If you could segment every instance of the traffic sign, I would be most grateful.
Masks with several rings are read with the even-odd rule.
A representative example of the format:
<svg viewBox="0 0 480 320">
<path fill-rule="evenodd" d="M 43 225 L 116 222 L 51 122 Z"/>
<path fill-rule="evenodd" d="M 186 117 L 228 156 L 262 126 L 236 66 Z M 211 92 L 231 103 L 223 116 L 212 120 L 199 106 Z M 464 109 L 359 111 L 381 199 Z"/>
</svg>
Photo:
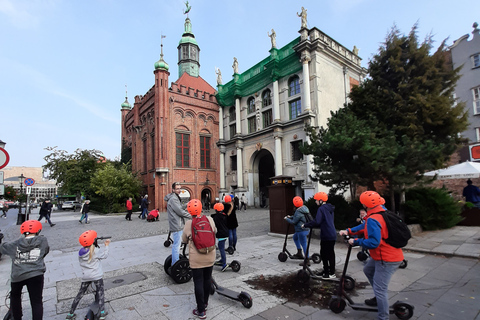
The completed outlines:
<svg viewBox="0 0 480 320">
<path fill-rule="evenodd" d="M 31 194 L 32 187 L 31 186 L 27 186 L 26 189 L 26 194 L 29 195 Z"/>
<path fill-rule="evenodd" d="M 2 171 L 0 171 L 0 184 L 3 184 L 4 182 L 4 172 Z"/>
<path fill-rule="evenodd" d="M 1 169 L 7 166 L 9 162 L 9 159 L 10 157 L 8 153 L 5 149 L 1 148 L 0 149 L 0 169 Z"/>
<path fill-rule="evenodd" d="M 32 178 L 27 178 L 24 180 L 24 184 L 27 186 L 31 186 L 35 184 L 35 180 Z"/>
</svg>

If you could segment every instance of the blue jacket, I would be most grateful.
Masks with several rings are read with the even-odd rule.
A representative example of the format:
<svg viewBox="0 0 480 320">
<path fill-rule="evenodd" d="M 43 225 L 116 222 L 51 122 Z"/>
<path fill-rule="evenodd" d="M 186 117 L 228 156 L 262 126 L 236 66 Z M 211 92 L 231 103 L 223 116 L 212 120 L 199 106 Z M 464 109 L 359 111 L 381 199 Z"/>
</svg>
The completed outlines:
<svg viewBox="0 0 480 320">
<path fill-rule="evenodd" d="M 319 207 L 316 215 L 315 220 L 305 224 L 305 227 L 312 228 L 320 228 L 321 232 L 321 240 L 330 241 L 335 241 L 337 236 L 336 235 L 336 231 L 334 223 L 334 212 L 335 206 L 329 203 L 325 203 Z"/>
<path fill-rule="evenodd" d="M 294 225 L 295 231 L 296 232 L 302 232 L 307 230 L 309 230 L 301 227 L 306 223 L 306 220 L 305 213 L 309 213 L 309 211 L 307 207 L 306 206 L 302 206 L 296 210 L 292 218 L 286 218 L 287 222 Z"/>
</svg>

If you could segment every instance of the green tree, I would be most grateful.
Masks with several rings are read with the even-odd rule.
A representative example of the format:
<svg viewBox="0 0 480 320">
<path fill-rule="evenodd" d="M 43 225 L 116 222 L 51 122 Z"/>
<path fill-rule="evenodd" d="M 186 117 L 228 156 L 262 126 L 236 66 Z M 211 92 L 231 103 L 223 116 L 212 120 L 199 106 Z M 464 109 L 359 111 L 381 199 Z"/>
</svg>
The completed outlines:
<svg viewBox="0 0 480 320">
<path fill-rule="evenodd" d="M 449 63 L 447 50 L 444 40 L 434 53 L 429 55 L 433 45 L 432 36 L 427 37 L 421 44 L 417 38 L 417 24 L 408 35 L 402 35 L 397 28 L 393 27 L 378 52 L 369 63 L 369 77 L 349 94 L 350 102 L 345 107 L 348 111 L 335 113 L 332 117 L 341 117 L 337 120 L 331 118 L 330 123 L 335 123 L 337 127 L 329 126 L 326 130 L 320 129 L 318 134 L 323 140 L 337 146 L 319 147 L 313 141 L 306 152 L 322 159 L 315 159 L 316 163 L 327 163 L 342 153 L 348 156 L 352 155 L 351 147 L 358 156 L 356 164 L 350 159 L 335 163 L 328 172 L 316 171 L 316 177 L 321 181 L 339 172 L 344 184 L 362 182 L 367 178 L 371 181 L 365 184 L 372 188 L 374 180 L 383 180 L 389 183 L 390 200 L 394 200 L 394 191 L 403 190 L 403 185 L 415 182 L 419 174 L 441 167 L 444 163 L 463 141 L 458 134 L 467 127 L 467 114 L 463 103 L 456 103 L 453 93 L 459 74 L 459 68 L 453 69 Z M 342 130 L 351 135 L 342 137 Z M 348 126 L 355 126 L 355 131 L 350 130 Z M 355 147 L 354 140 L 362 144 Z M 314 141 L 315 135 L 311 135 L 311 140 Z M 363 135 L 363 140 L 356 138 Z M 322 148 L 328 151 L 323 153 Z"/>
<path fill-rule="evenodd" d="M 14 201 L 17 199 L 17 193 L 15 189 L 11 186 L 5 186 L 5 189 L 4 196 L 3 196 L 5 200 Z"/>
<path fill-rule="evenodd" d="M 139 194 L 142 183 L 136 176 L 131 173 L 128 164 L 122 164 L 119 168 L 109 161 L 103 167 L 98 169 L 94 174 L 91 180 L 91 187 L 95 194 L 100 196 L 104 199 L 103 204 L 103 212 L 112 212 L 116 204 L 123 204 L 128 197 L 134 197 Z"/>
<path fill-rule="evenodd" d="M 86 150 L 78 149 L 72 154 L 68 154 L 68 152 L 64 150 L 58 150 L 57 147 L 49 147 L 45 149 L 52 152 L 43 159 L 48 163 L 42 168 L 49 171 L 51 177 L 56 180 L 62 192 L 68 194 L 74 194 L 78 195 L 83 194 L 87 196 L 92 194 L 90 179 L 98 168 L 104 165 L 100 160 L 103 156 L 101 151 L 95 150 Z"/>
<path fill-rule="evenodd" d="M 124 138 L 122 140 L 121 160 L 120 162 L 126 164 L 131 163 L 132 157 L 132 147 L 128 145 Z"/>
</svg>

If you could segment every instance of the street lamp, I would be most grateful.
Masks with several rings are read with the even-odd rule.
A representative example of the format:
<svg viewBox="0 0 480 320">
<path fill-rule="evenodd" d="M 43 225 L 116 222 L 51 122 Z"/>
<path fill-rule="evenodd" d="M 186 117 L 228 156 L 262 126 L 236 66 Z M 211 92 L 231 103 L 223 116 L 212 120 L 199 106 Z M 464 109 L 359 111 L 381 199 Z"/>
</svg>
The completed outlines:
<svg viewBox="0 0 480 320">
<path fill-rule="evenodd" d="M 5 148 L 6 142 L 5 142 L 1 140 L 0 141 L 0 148 Z"/>
<path fill-rule="evenodd" d="M 19 211 L 17 217 L 17 225 L 21 225 L 25 220 L 25 215 L 27 214 L 22 214 L 22 207 L 21 198 L 23 191 L 23 183 L 26 177 L 25 177 L 22 172 L 21 176 L 17 177 L 19 178 L 20 189 L 19 202 Z"/>
</svg>

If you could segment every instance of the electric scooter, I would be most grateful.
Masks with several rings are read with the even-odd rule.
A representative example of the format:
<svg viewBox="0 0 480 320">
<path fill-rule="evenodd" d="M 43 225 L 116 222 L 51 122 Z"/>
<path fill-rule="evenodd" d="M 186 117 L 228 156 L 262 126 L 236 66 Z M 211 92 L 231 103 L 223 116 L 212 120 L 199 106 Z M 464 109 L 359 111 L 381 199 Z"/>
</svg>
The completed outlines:
<svg viewBox="0 0 480 320">
<path fill-rule="evenodd" d="M 192 277 L 192 273 L 189 264 L 188 258 L 185 253 L 187 245 L 186 243 L 182 243 L 183 248 L 182 253 L 184 254 L 180 254 L 179 259 L 172 267 L 172 255 L 170 255 L 165 259 L 164 266 L 164 270 L 176 283 L 180 284 L 188 282 Z"/>
<path fill-rule="evenodd" d="M 365 304 L 359 304 L 354 302 L 346 293 L 342 284 L 346 281 L 346 274 L 349 260 L 352 248 L 352 245 L 349 244 L 343 270 L 337 290 L 336 295 L 332 296 L 329 305 L 330 310 L 337 314 L 342 312 L 345 308 L 347 303 L 352 309 L 373 312 L 378 312 L 378 308 L 375 306 L 369 306 Z M 403 302 L 397 301 L 390 307 L 389 313 L 394 314 L 400 319 L 410 319 L 413 315 L 414 306 Z M 349 236 L 344 236 L 345 240 L 347 240 Z"/>
<path fill-rule="evenodd" d="M 297 276 L 297 280 L 301 283 L 307 283 L 311 279 L 323 281 L 336 282 L 341 282 L 343 288 L 347 291 L 352 291 L 355 287 L 355 280 L 351 277 L 347 275 L 344 276 L 342 282 L 342 278 L 323 278 L 322 276 L 315 273 L 312 270 L 308 265 L 308 258 L 305 257 L 302 269 L 298 271 Z M 313 231 L 312 229 L 309 234 L 307 246 L 307 252 L 309 252 L 311 238 Z"/>
<path fill-rule="evenodd" d="M 358 260 L 363 262 L 367 260 L 370 256 L 368 249 L 366 249 L 362 247 L 362 249 L 361 251 L 357 253 L 357 258 Z M 407 267 L 408 263 L 409 262 L 405 259 L 404 259 L 399 266 L 400 269 L 404 269 Z"/>
<path fill-rule="evenodd" d="M 231 268 L 234 272 L 238 272 L 241 268 L 241 263 L 239 261 L 235 260 L 234 259 L 231 263 L 227 263 L 227 267 Z M 216 266 L 223 266 L 221 262 L 222 261 L 217 261 L 213 264 Z"/>
<path fill-rule="evenodd" d="M 297 258 L 288 251 L 287 246 L 287 242 L 290 226 L 289 222 L 288 224 L 287 222 L 287 229 L 284 242 L 282 251 L 278 255 L 278 260 L 282 262 L 285 262 L 288 258 L 293 259 L 302 260 Z M 311 255 L 310 259 L 315 263 L 319 263 L 321 262 L 321 258 L 319 254 L 316 253 Z"/>
<path fill-rule="evenodd" d="M 171 237 L 171 233 L 169 230 L 168 236 L 166 241 L 165 239 L 164 245 L 165 247 L 169 247 L 172 243 L 173 245 L 173 239 Z"/>
<path fill-rule="evenodd" d="M 210 295 L 212 295 L 216 292 L 219 294 L 231 299 L 238 301 L 240 301 L 245 308 L 251 308 L 253 304 L 253 300 L 249 294 L 243 291 L 239 293 L 229 289 L 219 286 L 216 282 L 212 276 L 211 280 L 211 284 Z"/>
</svg>

